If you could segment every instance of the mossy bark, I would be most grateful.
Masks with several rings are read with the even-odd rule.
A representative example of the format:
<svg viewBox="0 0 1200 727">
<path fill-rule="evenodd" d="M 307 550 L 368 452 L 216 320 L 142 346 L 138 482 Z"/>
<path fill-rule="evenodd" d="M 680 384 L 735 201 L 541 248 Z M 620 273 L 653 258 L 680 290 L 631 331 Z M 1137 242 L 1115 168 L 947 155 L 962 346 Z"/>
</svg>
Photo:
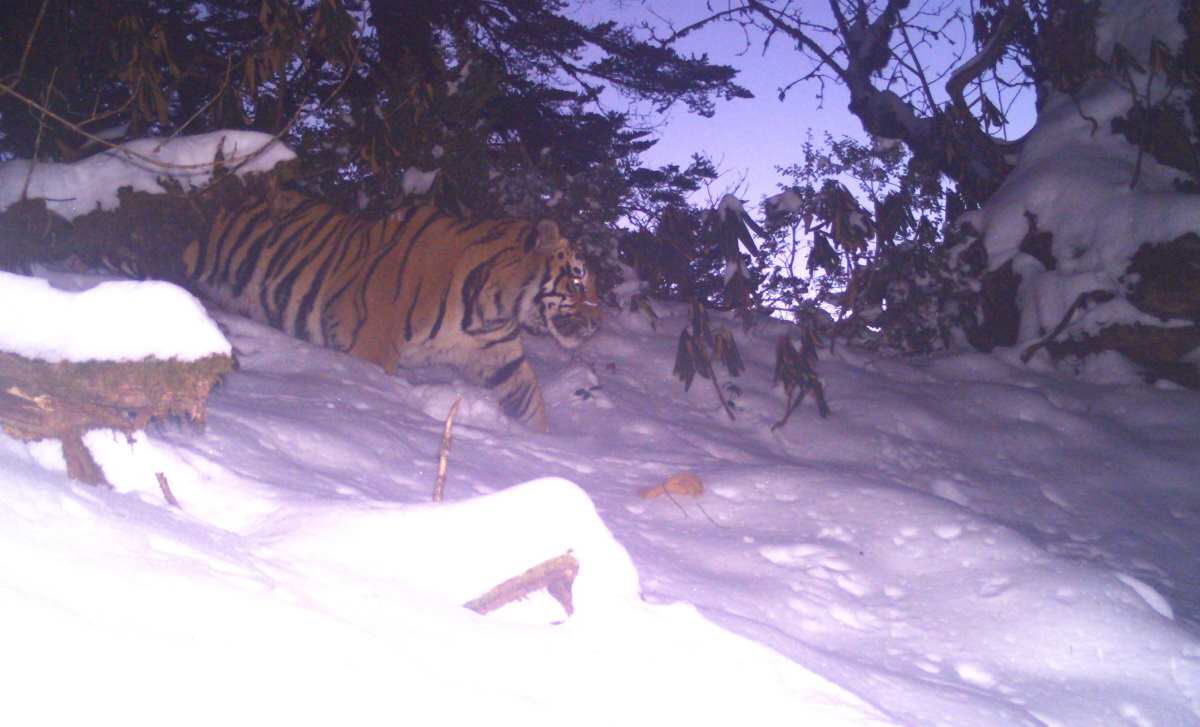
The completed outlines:
<svg viewBox="0 0 1200 727">
<path fill-rule="evenodd" d="M 93 484 L 107 484 L 103 473 L 81 441 L 83 434 L 92 429 L 111 429 L 129 433 L 143 428 L 153 419 L 180 417 L 202 426 L 205 420 L 207 397 L 222 375 L 232 370 L 234 362 L 231 356 L 216 354 L 191 362 L 150 358 L 138 361 L 49 362 L 0 351 L 0 426 L 11 436 L 27 441 L 55 438 L 61 440 L 69 477 Z"/>
</svg>

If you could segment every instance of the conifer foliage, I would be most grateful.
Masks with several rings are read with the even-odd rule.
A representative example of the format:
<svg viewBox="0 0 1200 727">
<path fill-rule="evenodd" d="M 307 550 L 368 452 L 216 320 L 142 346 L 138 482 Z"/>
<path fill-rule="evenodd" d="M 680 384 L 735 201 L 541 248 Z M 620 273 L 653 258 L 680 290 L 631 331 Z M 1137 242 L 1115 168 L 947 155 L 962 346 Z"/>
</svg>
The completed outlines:
<svg viewBox="0 0 1200 727">
<path fill-rule="evenodd" d="M 32 156 L 45 161 L 72 161 L 129 138 L 198 133 L 219 128 L 249 128 L 280 135 L 301 157 L 305 166 L 296 184 L 308 192 L 365 209 L 429 200 L 463 214 L 536 216 L 550 212 L 574 233 L 601 247 L 616 247 L 614 222 L 639 204 L 650 214 L 697 186 L 696 171 L 644 169 L 637 156 L 654 142 L 623 113 L 598 103 L 606 89 L 661 110 L 678 104 L 695 113 L 711 114 L 714 100 L 748 96 L 734 81 L 735 70 L 638 39 L 633 31 L 610 22 L 585 24 L 568 17 L 568 3 L 557 0 L 118 0 L 105 4 L 64 0 L 12 0 L 0 18 L 0 159 Z"/>
</svg>

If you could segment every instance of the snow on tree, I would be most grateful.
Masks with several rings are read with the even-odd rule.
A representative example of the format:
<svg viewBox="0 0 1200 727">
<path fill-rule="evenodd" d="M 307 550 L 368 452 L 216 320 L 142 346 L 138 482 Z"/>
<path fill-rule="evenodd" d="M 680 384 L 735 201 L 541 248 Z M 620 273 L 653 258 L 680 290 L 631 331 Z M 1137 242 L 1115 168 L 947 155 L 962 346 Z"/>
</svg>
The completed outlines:
<svg viewBox="0 0 1200 727">
<path fill-rule="evenodd" d="M 1200 386 L 1194 351 L 1200 342 L 1200 202 L 1200 141 L 1196 121 L 1200 100 L 1200 15 L 1196 2 L 1124 0 L 984 0 L 971 6 L 832 0 L 826 5 L 746 0 L 709 13 L 669 36 L 676 39 L 712 22 L 735 22 L 765 43 L 790 42 L 796 51 L 795 80 L 781 88 L 781 100 L 797 84 L 839 83 L 849 92 L 849 106 L 867 133 L 886 140 L 872 148 L 854 141 L 831 141 L 824 155 L 806 143 L 803 163 L 789 168 L 799 186 L 766 200 L 775 264 L 758 273 L 769 295 L 801 312 L 800 297 L 813 294 L 847 314 L 839 330 L 904 350 L 926 351 L 969 344 L 984 350 L 1018 346 L 1026 361 L 1048 359 L 1074 370 Z M 1029 134 L 1010 139 L 1005 111 L 1019 91 L 1036 95 L 1037 120 Z M 810 247 L 808 280 L 798 276 L 794 262 L 797 237 Z M 937 56 L 959 34 L 975 52 Z M 852 177 L 863 188 L 866 208 L 860 207 L 844 183 Z"/>
<path fill-rule="evenodd" d="M 1043 347 L 1053 358 L 1071 360 L 1082 369 L 1098 365 L 1083 355 L 1117 350 L 1152 375 L 1194 386 L 1200 385 L 1190 352 L 1200 344 L 1200 285 L 1178 279 L 1179 265 L 1194 272 L 1200 268 L 1200 202 L 1195 178 L 1124 133 L 1137 115 L 1194 103 L 1200 88 L 1200 75 L 1184 54 L 1188 38 L 1177 1 L 1125 2 L 1110 0 L 1102 4 L 1095 24 L 1095 57 L 1108 60 L 1106 72 L 1089 79 L 1072 93 L 1050 93 L 1011 173 L 981 209 L 964 214 L 959 227 L 984 244 L 989 270 L 1015 273 L 1019 281 L 1014 294 L 1018 316 L 1012 342 L 1024 346 L 1027 360 Z M 1104 375 L 1111 375 L 1111 357 L 1102 357 Z"/>
</svg>

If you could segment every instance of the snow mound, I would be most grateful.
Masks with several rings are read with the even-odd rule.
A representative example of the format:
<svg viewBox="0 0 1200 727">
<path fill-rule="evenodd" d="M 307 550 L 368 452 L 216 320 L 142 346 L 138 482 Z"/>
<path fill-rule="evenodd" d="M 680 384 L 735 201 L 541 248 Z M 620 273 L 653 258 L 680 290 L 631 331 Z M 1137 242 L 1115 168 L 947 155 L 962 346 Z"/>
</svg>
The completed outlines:
<svg viewBox="0 0 1200 727">
<path fill-rule="evenodd" d="M 197 300 L 181 288 L 165 282 L 108 281 L 77 293 L 56 289 L 45 280 L 0 272 L 0 308 L 8 312 L 0 319 L 0 349 L 30 358 L 49 361 L 138 360 L 150 357 L 191 361 L 215 354 L 231 355 L 231 346 Z"/>
</svg>

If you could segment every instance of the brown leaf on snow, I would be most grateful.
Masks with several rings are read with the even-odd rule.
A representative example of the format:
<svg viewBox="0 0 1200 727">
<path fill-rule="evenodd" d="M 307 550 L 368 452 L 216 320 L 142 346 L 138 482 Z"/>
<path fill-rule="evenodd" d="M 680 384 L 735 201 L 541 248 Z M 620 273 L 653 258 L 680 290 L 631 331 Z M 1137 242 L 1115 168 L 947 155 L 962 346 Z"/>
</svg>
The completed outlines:
<svg viewBox="0 0 1200 727">
<path fill-rule="evenodd" d="M 698 496 L 703 493 L 703 486 L 699 477 L 693 472 L 681 472 L 670 476 L 661 484 L 641 490 L 639 494 L 644 499 L 652 499 L 665 494 Z"/>
</svg>

